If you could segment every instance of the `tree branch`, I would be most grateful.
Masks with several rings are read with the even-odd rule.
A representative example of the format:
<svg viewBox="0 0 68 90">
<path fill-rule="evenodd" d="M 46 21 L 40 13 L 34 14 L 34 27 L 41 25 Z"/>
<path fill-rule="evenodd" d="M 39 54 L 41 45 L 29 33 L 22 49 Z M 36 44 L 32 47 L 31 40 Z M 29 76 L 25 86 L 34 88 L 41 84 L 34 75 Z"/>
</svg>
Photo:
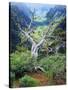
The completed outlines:
<svg viewBox="0 0 68 90">
<path fill-rule="evenodd" d="M 32 22 L 34 21 L 35 9 L 34 10 L 32 13 L 32 15 L 30 23 L 28 26 L 28 30 L 32 29 L 31 28 Z"/>
<path fill-rule="evenodd" d="M 32 44 L 36 44 L 32 37 L 26 32 L 25 31 L 21 29 L 20 25 L 18 23 L 18 27 L 21 32 L 28 38 L 26 39 L 30 39 L 29 40 Z"/>
<path fill-rule="evenodd" d="M 50 24 L 47 31 L 44 36 L 43 36 L 41 40 L 37 45 L 38 48 L 47 38 L 57 39 L 57 37 L 55 36 L 51 36 L 51 34 L 52 34 L 54 30 L 51 31 L 50 35 L 48 35 L 50 31 L 50 30 L 52 27 L 53 26 L 51 22 Z M 58 39 L 59 39 L 59 38 L 58 37 Z"/>
<path fill-rule="evenodd" d="M 28 31 L 28 35 L 29 34 L 35 31 L 36 30 L 30 29 L 30 31 Z"/>
<path fill-rule="evenodd" d="M 38 47 L 45 41 L 45 35 L 44 35 L 40 42 L 37 44 L 37 48 Z"/>
</svg>

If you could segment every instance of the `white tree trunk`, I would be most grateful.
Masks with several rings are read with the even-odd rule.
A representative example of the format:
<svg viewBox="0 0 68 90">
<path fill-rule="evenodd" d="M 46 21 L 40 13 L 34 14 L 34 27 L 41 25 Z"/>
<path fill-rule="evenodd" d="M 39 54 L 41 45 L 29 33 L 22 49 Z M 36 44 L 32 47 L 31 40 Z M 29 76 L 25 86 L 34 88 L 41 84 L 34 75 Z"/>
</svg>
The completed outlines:
<svg viewBox="0 0 68 90">
<path fill-rule="evenodd" d="M 36 44 L 33 44 L 31 50 L 31 55 L 36 58 L 38 57 L 38 48 Z"/>
</svg>

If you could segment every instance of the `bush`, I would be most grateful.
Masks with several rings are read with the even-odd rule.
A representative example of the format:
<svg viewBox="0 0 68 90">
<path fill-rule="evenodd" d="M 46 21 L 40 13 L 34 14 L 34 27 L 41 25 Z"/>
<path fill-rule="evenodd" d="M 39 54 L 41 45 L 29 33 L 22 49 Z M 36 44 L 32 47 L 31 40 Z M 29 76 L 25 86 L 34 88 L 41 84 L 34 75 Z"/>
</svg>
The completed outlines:
<svg viewBox="0 0 68 90">
<path fill-rule="evenodd" d="M 20 75 L 20 74 L 25 72 L 26 71 L 31 71 L 32 70 L 32 66 L 30 65 L 32 57 L 31 56 L 30 52 L 29 51 L 25 52 L 20 52 L 16 51 L 16 52 L 11 54 L 10 57 L 11 70 L 10 68 L 11 72 L 15 72 L 13 73 Z M 16 75 L 16 76 L 17 76 L 18 75 Z"/>
<path fill-rule="evenodd" d="M 34 87 L 32 86 L 38 86 L 39 85 L 39 81 L 27 75 L 26 75 L 20 79 L 20 86 L 27 87 L 32 87 L 30 86 Z"/>
<path fill-rule="evenodd" d="M 40 63 L 40 67 L 41 66 L 45 69 L 45 73 L 51 78 L 53 78 L 54 73 L 56 75 L 59 73 L 64 72 L 64 71 L 66 67 L 65 68 L 66 64 L 65 61 L 66 63 L 65 56 L 66 55 L 60 54 L 57 55 L 52 55 L 44 58 L 40 60 L 39 65 Z"/>
</svg>

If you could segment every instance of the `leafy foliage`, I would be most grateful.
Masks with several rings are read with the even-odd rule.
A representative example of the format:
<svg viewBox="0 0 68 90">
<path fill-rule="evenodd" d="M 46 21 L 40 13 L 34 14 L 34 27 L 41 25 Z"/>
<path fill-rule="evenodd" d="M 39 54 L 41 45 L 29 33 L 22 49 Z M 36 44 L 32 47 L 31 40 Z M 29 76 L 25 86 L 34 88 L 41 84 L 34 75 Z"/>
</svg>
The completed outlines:
<svg viewBox="0 0 68 90">
<path fill-rule="evenodd" d="M 30 64 L 32 59 L 30 51 L 26 50 L 26 53 L 25 50 L 25 49 L 21 51 L 23 52 L 16 51 L 16 52 L 11 54 L 10 57 L 11 70 L 13 73 L 14 71 L 17 76 L 17 72 L 19 75 L 27 71 L 32 71 L 32 67 L 31 64 Z"/>
<path fill-rule="evenodd" d="M 39 81 L 27 75 L 26 75 L 20 79 L 20 85 L 24 87 L 31 87 L 38 86 L 39 85 Z"/>
<path fill-rule="evenodd" d="M 41 66 L 45 69 L 45 73 L 47 73 L 47 75 L 51 78 L 53 78 L 53 75 L 56 74 L 57 76 L 58 73 L 65 72 L 65 64 L 66 66 L 65 59 L 65 55 L 61 54 L 57 54 L 59 55 L 53 55 L 55 56 L 52 55 L 44 58 L 39 61 L 41 62 L 39 62 Z M 50 75 L 51 75 L 51 76 L 50 77 Z"/>
</svg>

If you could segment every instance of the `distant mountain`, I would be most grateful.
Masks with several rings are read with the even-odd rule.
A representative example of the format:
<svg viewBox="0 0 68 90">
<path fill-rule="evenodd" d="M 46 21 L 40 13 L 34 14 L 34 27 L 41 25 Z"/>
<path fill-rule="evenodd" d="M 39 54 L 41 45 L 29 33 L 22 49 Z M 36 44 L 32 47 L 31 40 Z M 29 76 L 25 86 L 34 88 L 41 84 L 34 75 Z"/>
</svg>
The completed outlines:
<svg viewBox="0 0 68 90">
<path fill-rule="evenodd" d="M 55 6 L 55 7 L 50 9 L 48 13 L 46 14 L 47 22 L 49 23 L 55 19 L 59 19 L 58 18 L 66 16 L 66 6 L 59 5 Z"/>
<path fill-rule="evenodd" d="M 26 26 L 26 22 L 28 25 L 31 19 L 31 15 L 30 8 L 29 10 L 25 4 L 17 3 L 11 3 L 11 13 L 14 17 L 15 19 L 16 17 L 16 21 L 18 21 L 23 27 Z M 16 16 L 14 16 L 15 13 Z"/>
<path fill-rule="evenodd" d="M 42 16 L 43 17 L 45 13 L 46 16 L 46 14 L 49 10 L 49 9 L 54 7 L 54 5 L 48 4 L 44 5 L 46 4 L 36 3 L 25 3 L 25 4 L 32 12 L 35 8 L 36 12 L 37 17 L 38 16 Z"/>
<path fill-rule="evenodd" d="M 25 6 L 27 5 L 22 4 L 24 5 L 21 5 L 18 3 L 19 4 L 15 3 L 10 3 L 9 6 L 9 12 L 10 26 L 10 46 L 11 44 L 10 48 L 10 52 L 16 49 L 16 45 L 20 43 L 20 38 L 19 34 L 20 32 L 18 27 L 17 26 L 18 22 L 20 24 L 22 28 L 27 27 L 27 23 L 28 25 L 31 20 L 30 17 L 31 15 L 30 10 Z"/>
</svg>

